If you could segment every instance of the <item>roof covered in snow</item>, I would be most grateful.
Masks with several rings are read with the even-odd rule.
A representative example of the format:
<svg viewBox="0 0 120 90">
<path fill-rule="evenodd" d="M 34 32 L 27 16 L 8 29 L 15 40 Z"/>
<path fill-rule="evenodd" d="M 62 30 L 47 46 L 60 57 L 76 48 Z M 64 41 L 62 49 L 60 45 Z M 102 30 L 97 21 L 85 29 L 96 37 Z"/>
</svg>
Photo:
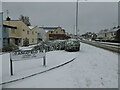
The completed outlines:
<svg viewBox="0 0 120 90">
<path fill-rule="evenodd" d="M 57 29 L 59 27 L 43 27 L 43 29 L 47 29 L 52 30 L 53 29 Z"/>
<path fill-rule="evenodd" d="M 108 29 L 102 30 L 97 34 L 102 34 L 111 32 L 115 32 L 119 30 L 120 28 L 120 27 L 116 27 Z"/>
<path fill-rule="evenodd" d="M 114 32 L 120 29 L 120 28 L 114 28 L 116 29 L 112 29 L 108 32 Z"/>
<path fill-rule="evenodd" d="M 46 34 L 49 30 L 45 30 Z"/>
<path fill-rule="evenodd" d="M 57 30 L 55 29 L 59 28 L 59 26 L 42 26 L 38 28 L 43 28 L 45 30 L 46 34 L 47 32 Z"/>
<path fill-rule="evenodd" d="M 35 26 L 27 26 L 31 29 L 35 28 Z"/>
<path fill-rule="evenodd" d="M 58 28 L 62 28 L 59 26 L 41 26 L 38 28 L 43 28 L 43 31 L 44 29 L 46 33 L 50 31 L 54 31 Z M 61 29 L 65 31 L 65 29 L 63 28 Z"/>
<path fill-rule="evenodd" d="M 53 31 L 54 30 L 60 27 L 61 26 L 42 26 L 39 28 L 43 28 L 45 30 Z"/>
</svg>

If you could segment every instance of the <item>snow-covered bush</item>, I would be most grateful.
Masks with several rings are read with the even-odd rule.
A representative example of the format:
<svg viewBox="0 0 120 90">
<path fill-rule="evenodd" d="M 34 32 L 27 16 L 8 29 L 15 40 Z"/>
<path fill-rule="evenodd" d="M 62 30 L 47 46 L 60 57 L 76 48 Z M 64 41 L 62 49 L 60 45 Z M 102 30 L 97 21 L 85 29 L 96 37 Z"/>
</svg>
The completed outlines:
<svg viewBox="0 0 120 90">
<path fill-rule="evenodd" d="M 64 50 L 65 48 L 65 44 L 66 40 L 57 40 L 53 42 L 52 43 L 52 47 L 56 50 Z"/>
<path fill-rule="evenodd" d="M 65 44 L 66 40 L 54 40 L 56 41 L 52 41 L 40 42 L 39 45 L 36 46 L 32 49 L 37 50 L 41 50 L 41 52 L 44 48 L 46 52 L 56 50 L 65 50 Z"/>
<path fill-rule="evenodd" d="M 45 49 L 46 52 L 57 50 L 61 50 L 72 51 L 79 51 L 80 47 L 80 44 L 78 40 L 75 39 L 71 40 L 73 39 L 69 40 L 65 41 L 67 40 L 59 40 L 49 41 L 38 43 L 40 44 L 36 46 L 32 49 L 34 50 L 38 50 L 43 51 Z"/>
<path fill-rule="evenodd" d="M 77 51 L 81 50 L 80 49 L 80 42 L 78 40 L 74 39 L 70 39 L 66 41 L 68 42 L 65 43 L 65 50 L 68 51 L 72 52 Z"/>
<path fill-rule="evenodd" d="M 14 45 L 15 44 L 11 44 L 7 46 L 5 46 L 2 50 L 2 52 L 9 52 L 14 51 L 19 49 L 18 46 Z"/>
</svg>

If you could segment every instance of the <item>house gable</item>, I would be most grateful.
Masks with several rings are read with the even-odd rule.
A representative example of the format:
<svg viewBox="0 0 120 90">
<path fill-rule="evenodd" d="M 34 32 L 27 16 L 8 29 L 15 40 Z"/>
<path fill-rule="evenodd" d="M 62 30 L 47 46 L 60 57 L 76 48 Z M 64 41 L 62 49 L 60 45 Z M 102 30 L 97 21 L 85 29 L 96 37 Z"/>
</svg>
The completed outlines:
<svg viewBox="0 0 120 90">
<path fill-rule="evenodd" d="M 21 38 L 21 47 L 23 44 L 24 39 L 25 41 L 25 38 L 28 38 L 29 40 L 29 44 L 36 44 L 37 42 L 37 33 L 38 27 L 37 26 L 32 29 L 31 29 L 23 22 L 19 20 L 13 20 L 9 21 L 4 21 L 5 26 L 6 25 L 13 26 L 17 27 L 17 30 L 16 35 Z"/>
</svg>

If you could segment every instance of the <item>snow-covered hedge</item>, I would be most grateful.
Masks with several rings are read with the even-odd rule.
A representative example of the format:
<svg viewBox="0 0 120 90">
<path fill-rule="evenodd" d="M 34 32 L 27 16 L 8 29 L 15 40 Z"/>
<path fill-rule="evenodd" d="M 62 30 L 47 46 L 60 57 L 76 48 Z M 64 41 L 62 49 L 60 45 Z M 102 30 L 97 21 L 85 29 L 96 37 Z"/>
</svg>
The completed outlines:
<svg viewBox="0 0 120 90">
<path fill-rule="evenodd" d="M 36 46 L 32 49 L 35 50 L 41 50 L 41 52 L 44 48 L 46 52 L 56 50 L 64 50 L 65 48 L 65 44 L 66 40 L 56 40 L 54 41 L 49 41 L 38 43 L 40 44 Z"/>
<path fill-rule="evenodd" d="M 40 44 L 36 46 L 32 49 L 35 50 L 41 50 L 41 52 L 44 48 L 46 52 L 50 51 L 59 50 L 63 50 L 70 51 L 67 49 L 71 49 L 71 51 L 74 50 L 72 51 L 78 51 L 80 45 L 79 42 L 78 43 L 75 39 L 73 40 L 57 40 L 44 42 L 38 43 Z M 73 47 L 74 47 L 74 48 L 73 49 Z M 78 50 L 76 50 L 76 49 L 77 49 Z"/>
<path fill-rule="evenodd" d="M 65 50 L 68 51 L 72 52 L 75 51 L 79 51 L 80 49 L 80 42 L 78 40 L 74 39 L 69 39 L 68 41 L 67 39 L 65 46 Z"/>
<path fill-rule="evenodd" d="M 14 51 L 19 49 L 18 46 L 12 43 L 10 45 L 6 46 L 2 49 L 2 52 L 9 52 Z"/>
</svg>

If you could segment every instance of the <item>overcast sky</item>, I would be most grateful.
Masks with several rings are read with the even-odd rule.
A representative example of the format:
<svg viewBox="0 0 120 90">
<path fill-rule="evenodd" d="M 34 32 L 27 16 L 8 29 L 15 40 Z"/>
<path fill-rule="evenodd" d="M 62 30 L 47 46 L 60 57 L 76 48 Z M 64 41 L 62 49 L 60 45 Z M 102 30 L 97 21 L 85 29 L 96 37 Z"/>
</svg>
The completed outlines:
<svg viewBox="0 0 120 90">
<path fill-rule="evenodd" d="M 63 29 L 64 27 L 66 31 L 70 33 L 74 33 L 75 32 L 75 28 L 76 4 L 75 2 L 31 2 L 33 3 L 28 2 L 24 3 L 26 2 L 3 2 L 3 11 L 9 10 L 9 15 L 13 20 L 18 19 L 21 14 L 25 15 L 30 17 L 31 24 L 35 26 L 37 25 L 40 26 L 61 26 Z M 96 33 L 100 31 L 101 29 L 108 28 L 112 27 L 118 24 L 118 3 L 116 2 L 79 2 L 79 33 L 82 34 L 90 31 L 91 32 L 96 32 Z M 4 12 L 4 20 L 6 17 L 6 12 Z"/>
</svg>

